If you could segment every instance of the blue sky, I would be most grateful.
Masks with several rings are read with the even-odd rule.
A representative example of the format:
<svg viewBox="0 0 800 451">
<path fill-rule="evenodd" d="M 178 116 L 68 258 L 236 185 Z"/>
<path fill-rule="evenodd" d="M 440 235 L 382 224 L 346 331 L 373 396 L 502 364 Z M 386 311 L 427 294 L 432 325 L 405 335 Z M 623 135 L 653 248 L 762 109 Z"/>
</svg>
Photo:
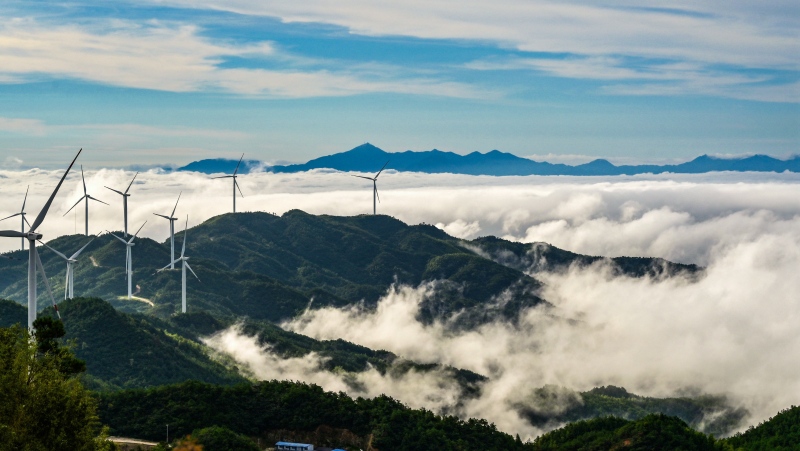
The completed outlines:
<svg viewBox="0 0 800 451">
<path fill-rule="evenodd" d="M 800 5 L 795 1 L 673 1 L 667 9 L 624 0 L 593 2 L 498 0 L 494 2 L 423 0 L 396 2 L 367 0 L 319 1 L 198 0 L 11 2 L 0 5 L 0 165 L 5 168 L 61 166 L 78 147 L 85 147 L 84 164 L 107 166 L 182 164 L 201 158 L 245 156 L 270 162 L 302 161 L 370 142 L 388 151 L 441 149 L 462 153 L 495 149 L 551 161 L 580 162 L 600 156 L 624 163 L 682 161 L 704 153 L 726 155 L 761 153 L 784 157 L 800 150 Z"/>
</svg>

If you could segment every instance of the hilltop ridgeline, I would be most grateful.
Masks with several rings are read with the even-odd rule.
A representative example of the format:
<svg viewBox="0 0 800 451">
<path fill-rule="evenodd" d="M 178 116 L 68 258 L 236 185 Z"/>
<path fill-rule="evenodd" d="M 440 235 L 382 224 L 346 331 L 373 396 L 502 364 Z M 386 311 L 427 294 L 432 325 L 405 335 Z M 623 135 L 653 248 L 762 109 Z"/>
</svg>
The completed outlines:
<svg viewBox="0 0 800 451">
<path fill-rule="evenodd" d="M 576 254 L 541 243 L 520 244 L 488 236 L 471 241 L 460 240 L 431 225 L 409 225 L 385 215 L 366 215 L 351 217 L 313 215 L 295 209 L 279 216 L 261 212 L 226 214 L 214 217 L 188 231 L 187 253 L 200 280 L 188 283 L 188 310 L 277 322 L 293 318 L 309 307 L 344 306 L 361 303 L 370 308 L 394 285 L 434 284 L 435 290 L 427 290 L 420 306 L 420 319 L 426 322 L 448 318 L 459 312 L 459 328 L 499 319 L 513 322 L 524 308 L 545 304 L 539 296 L 541 282 L 536 279 L 537 272 L 563 270 L 571 265 L 610 264 L 620 275 L 662 277 L 680 273 L 703 274 L 699 267 L 646 258 L 605 259 Z M 133 250 L 135 301 L 121 297 L 126 292 L 124 247 L 109 235 L 101 235 L 90 244 L 75 265 L 75 295 L 103 298 L 122 311 L 147 313 L 166 319 L 180 308 L 180 271 L 155 271 L 169 262 L 169 245 L 141 237 Z M 0 297 L 24 302 L 26 293 L 24 256 L 18 251 L 8 254 L 21 260 L 0 259 Z M 56 297 L 63 293 L 64 262 L 46 248 L 39 251 Z M 50 247 L 67 251 L 80 248 L 88 239 L 81 235 L 62 236 L 49 242 Z M 513 302 L 498 302 L 501 293 L 512 294 Z M 182 232 L 176 234 L 176 244 L 183 242 Z"/>
<path fill-rule="evenodd" d="M 722 171 L 748 172 L 800 172 L 800 156 L 794 156 L 786 161 L 763 155 L 756 155 L 738 158 L 721 158 L 703 155 L 685 163 L 666 165 L 616 165 L 604 159 L 597 159 L 581 165 L 571 165 L 540 162 L 496 150 L 485 153 L 474 152 L 464 155 L 437 150 L 423 151 L 387 152 L 371 144 L 367 143 L 347 151 L 317 158 L 301 164 L 279 165 L 270 166 L 256 160 L 246 160 L 239 173 L 246 173 L 257 170 L 280 173 L 292 173 L 320 169 L 374 173 L 388 160 L 387 169 L 407 172 L 440 173 L 499 176 L 549 175 L 590 176 L 603 176 L 670 173 L 693 174 Z M 232 172 L 239 160 L 209 159 L 193 162 L 176 170 L 201 172 L 207 174 Z"/>
</svg>

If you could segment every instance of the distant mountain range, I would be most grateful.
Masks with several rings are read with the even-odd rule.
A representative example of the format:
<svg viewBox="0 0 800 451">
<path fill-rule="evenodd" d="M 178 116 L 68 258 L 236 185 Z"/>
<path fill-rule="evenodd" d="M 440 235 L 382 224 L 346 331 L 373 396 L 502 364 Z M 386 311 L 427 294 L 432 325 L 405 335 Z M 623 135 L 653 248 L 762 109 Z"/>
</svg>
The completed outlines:
<svg viewBox="0 0 800 451">
<path fill-rule="evenodd" d="M 750 172 L 800 172 L 800 156 L 795 156 L 787 160 L 780 160 L 763 154 L 740 158 L 720 158 L 703 155 L 687 162 L 673 165 L 615 165 L 603 158 L 575 166 L 536 161 L 496 150 L 485 153 L 474 152 L 464 155 L 436 150 L 415 152 L 410 151 L 390 153 L 367 143 L 347 151 L 314 159 L 302 164 L 268 166 L 256 160 L 245 160 L 238 172 L 245 173 L 262 168 L 267 171 L 279 173 L 292 173 L 324 168 L 342 171 L 376 172 L 388 161 L 387 169 L 411 172 L 503 176 L 547 175 L 598 176 L 672 173 L 693 174 L 721 171 Z M 232 173 L 239 160 L 214 159 L 197 161 L 176 169 L 183 171 L 193 171 L 205 173 Z"/>
</svg>

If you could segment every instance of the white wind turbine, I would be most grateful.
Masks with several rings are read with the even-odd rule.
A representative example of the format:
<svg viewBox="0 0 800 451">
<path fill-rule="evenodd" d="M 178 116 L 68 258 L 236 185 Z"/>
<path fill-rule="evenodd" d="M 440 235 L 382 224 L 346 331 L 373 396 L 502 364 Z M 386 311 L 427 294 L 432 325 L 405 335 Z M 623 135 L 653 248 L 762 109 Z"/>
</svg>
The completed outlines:
<svg viewBox="0 0 800 451">
<path fill-rule="evenodd" d="M 123 192 L 115 190 L 106 186 L 105 187 L 110 190 L 121 195 L 123 198 L 123 206 L 124 228 L 124 237 L 127 238 L 128 236 L 128 217 L 127 200 L 130 195 L 128 192 L 130 189 L 135 179 L 139 172 L 136 172 L 127 189 Z"/>
<path fill-rule="evenodd" d="M 128 300 L 132 299 L 132 278 L 133 274 L 132 263 L 132 247 L 134 246 L 133 241 L 136 239 L 139 232 L 143 228 L 147 221 L 145 221 L 137 232 L 127 242 L 125 239 L 121 238 L 110 232 L 109 233 L 116 238 L 126 245 L 126 272 L 127 278 Z"/>
<path fill-rule="evenodd" d="M 89 215 L 89 211 L 88 202 L 90 199 L 104 204 L 108 206 L 108 204 L 100 200 L 88 195 L 83 172 L 82 165 L 81 170 L 84 194 L 64 215 L 65 216 L 76 206 L 83 200 L 85 201 L 85 235 L 89 236 L 89 229 L 88 225 Z"/>
<path fill-rule="evenodd" d="M 186 269 L 188 269 L 196 277 L 199 282 L 200 279 L 194 272 L 189 265 L 188 262 L 189 257 L 185 257 L 188 225 L 188 216 L 187 216 L 185 229 L 184 230 L 184 238 L 180 257 L 172 262 L 172 264 L 179 262 L 182 262 L 182 313 L 187 313 L 187 307 L 186 292 L 187 294 Z M 168 265 L 160 269 L 157 272 L 165 271 L 171 265 Z"/>
<path fill-rule="evenodd" d="M 236 194 L 237 188 L 241 196 L 244 197 L 239 186 L 237 181 L 236 181 L 238 170 L 243 159 L 243 154 L 239 161 L 233 174 L 232 175 L 228 175 L 216 177 L 212 177 L 215 179 L 222 178 L 233 178 L 233 213 L 237 212 L 236 211 Z"/>
<path fill-rule="evenodd" d="M 77 262 L 77 258 L 82 252 L 94 239 L 94 237 L 70 257 L 67 256 L 49 246 L 43 242 L 39 242 L 65 260 L 67 265 L 66 270 L 65 293 L 64 300 L 74 298 L 74 271 L 73 264 Z"/>
<path fill-rule="evenodd" d="M 37 290 L 36 281 L 37 267 L 41 270 L 45 285 L 50 293 L 48 278 L 47 278 L 36 248 L 36 241 L 41 239 L 43 235 L 35 231 L 42 223 L 61 185 L 80 154 L 82 150 L 81 148 L 74 158 L 53 192 L 42 209 L 27 233 L 9 230 L 0 231 L 0 236 L 4 237 L 23 238 L 29 240 L 28 283 L 28 326 L 29 330 L 33 331 L 33 324 L 37 315 Z M 51 293 L 50 294 L 56 311 L 60 318 L 58 311 Z"/>
<path fill-rule="evenodd" d="M 20 228 L 21 233 L 24 233 L 25 225 L 27 222 L 30 227 L 30 225 L 25 217 L 26 216 L 25 209 L 26 202 L 29 189 L 28 185 L 24 199 L 21 210 L 20 212 L 7 217 L 0 220 L 0 221 L 14 217 L 21 216 L 21 230 Z M 21 238 L 21 249 L 19 250 L 24 250 L 24 246 L 25 238 Z"/>
<path fill-rule="evenodd" d="M 371 178 L 366 176 L 352 175 L 355 177 L 361 178 L 373 181 L 373 215 L 377 214 L 376 213 L 376 203 L 380 201 L 376 182 L 378 177 L 388 164 L 388 160 L 381 169 L 375 176 Z"/>
<path fill-rule="evenodd" d="M 182 193 L 182 191 L 179 195 L 174 208 L 172 212 L 169 216 L 153 213 L 155 215 L 164 218 L 168 220 L 170 224 L 170 233 L 171 255 L 171 261 L 175 260 L 175 256 L 174 241 L 174 223 L 178 218 L 174 217 L 175 212 Z M 174 262 L 170 264 L 170 269 L 174 269 Z"/>
</svg>

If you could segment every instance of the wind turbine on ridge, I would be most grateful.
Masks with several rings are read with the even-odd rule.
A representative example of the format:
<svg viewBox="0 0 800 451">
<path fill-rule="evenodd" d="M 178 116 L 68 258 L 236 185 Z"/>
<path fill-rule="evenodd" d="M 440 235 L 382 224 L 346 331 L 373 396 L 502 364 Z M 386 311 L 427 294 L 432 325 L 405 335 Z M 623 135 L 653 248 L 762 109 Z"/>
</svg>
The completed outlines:
<svg viewBox="0 0 800 451">
<path fill-rule="evenodd" d="M 127 241 L 110 232 L 109 233 L 116 238 L 122 242 L 126 247 L 126 272 L 127 278 L 128 300 L 132 299 L 132 278 L 133 274 L 132 265 L 132 248 L 134 245 L 133 241 L 137 238 L 139 232 L 143 228 L 147 221 L 145 221 L 137 232 Z"/>
<path fill-rule="evenodd" d="M 233 213 L 236 213 L 236 194 L 237 188 L 241 196 L 244 197 L 239 186 L 237 181 L 236 181 L 238 170 L 243 159 L 244 153 L 243 153 L 239 161 L 233 174 L 231 175 L 220 176 L 216 177 L 212 177 L 212 179 L 225 178 L 233 178 Z"/>
<path fill-rule="evenodd" d="M 194 272 L 189 265 L 188 262 L 189 257 L 185 257 L 188 225 L 188 216 L 187 214 L 186 225 L 184 231 L 183 243 L 180 257 L 172 262 L 172 264 L 179 262 L 182 262 L 182 314 L 187 312 L 186 288 L 187 286 L 186 277 L 186 268 L 200 281 L 199 277 Z M 168 265 L 156 271 L 159 272 L 166 270 L 171 265 Z"/>
<path fill-rule="evenodd" d="M 63 215 L 65 216 L 76 206 L 83 200 L 85 200 L 85 235 L 89 237 L 89 229 L 88 225 L 89 211 L 88 202 L 90 199 L 107 205 L 110 205 L 106 203 L 89 195 L 88 196 L 83 170 L 81 164 L 81 172 L 83 185 L 84 195 Z"/>
<path fill-rule="evenodd" d="M 171 255 L 171 261 L 175 260 L 175 256 L 174 241 L 174 223 L 178 218 L 174 217 L 175 212 L 182 193 L 180 192 L 174 208 L 172 212 L 169 216 L 153 213 L 155 215 L 164 218 L 168 220 L 170 224 L 170 233 Z M 169 265 L 172 265 L 170 269 L 174 269 L 174 262 Z"/>
<path fill-rule="evenodd" d="M 65 260 L 67 265 L 66 270 L 65 293 L 64 298 L 65 300 L 74 298 L 74 271 L 73 264 L 77 262 L 77 258 L 95 238 L 94 237 L 70 257 L 68 257 L 64 254 L 54 249 L 43 242 L 38 241 L 43 245 Z"/>
<path fill-rule="evenodd" d="M 30 226 L 26 218 L 25 208 L 27 197 L 29 190 L 29 185 L 28 185 L 22 206 L 21 211 L 5 218 L 1 219 L 0 220 L 1 221 L 12 218 L 12 217 L 21 216 L 21 230 L 20 228 L 21 233 L 24 233 L 25 225 L 26 223 Z M 25 238 L 21 238 L 21 249 L 19 250 L 24 250 L 24 246 Z"/>
<path fill-rule="evenodd" d="M 64 180 L 76 161 L 82 150 L 77 153 L 44 206 L 38 215 L 27 233 L 9 230 L 0 231 L 0 237 L 4 237 L 23 238 L 29 240 L 28 279 L 28 326 L 29 330 L 33 331 L 33 324 L 37 315 L 37 288 L 36 284 L 37 266 L 42 273 L 45 285 L 50 293 L 56 311 L 60 320 L 60 314 L 58 310 L 49 288 L 49 283 L 40 260 L 36 246 L 36 241 L 42 239 L 43 235 L 35 231 L 44 220 L 49 209 L 54 199 Z"/>
<path fill-rule="evenodd" d="M 373 215 L 376 215 L 376 203 L 380 201 L 376 182 L 378 177 L 382 172 L 388 164 L 388 160 L 381 169 L 375 176 L 371 178 L 366 176 L 352 175 L 355 177 L 361 178 L 373 181 Z"/>
<path fill-rule="evenodd" d="M 135 179 L 139 172 L 136 172 L 127 189 L 123 192 L 113 189 L 107 186 L 104 186 L 108 189 L 123 196 L 124 225 L 124 237 L 127 238 L 128 236 L 128 219 L 127 200 L 130 195 L 128 192 L 130 189 Z"/>
</svg>

